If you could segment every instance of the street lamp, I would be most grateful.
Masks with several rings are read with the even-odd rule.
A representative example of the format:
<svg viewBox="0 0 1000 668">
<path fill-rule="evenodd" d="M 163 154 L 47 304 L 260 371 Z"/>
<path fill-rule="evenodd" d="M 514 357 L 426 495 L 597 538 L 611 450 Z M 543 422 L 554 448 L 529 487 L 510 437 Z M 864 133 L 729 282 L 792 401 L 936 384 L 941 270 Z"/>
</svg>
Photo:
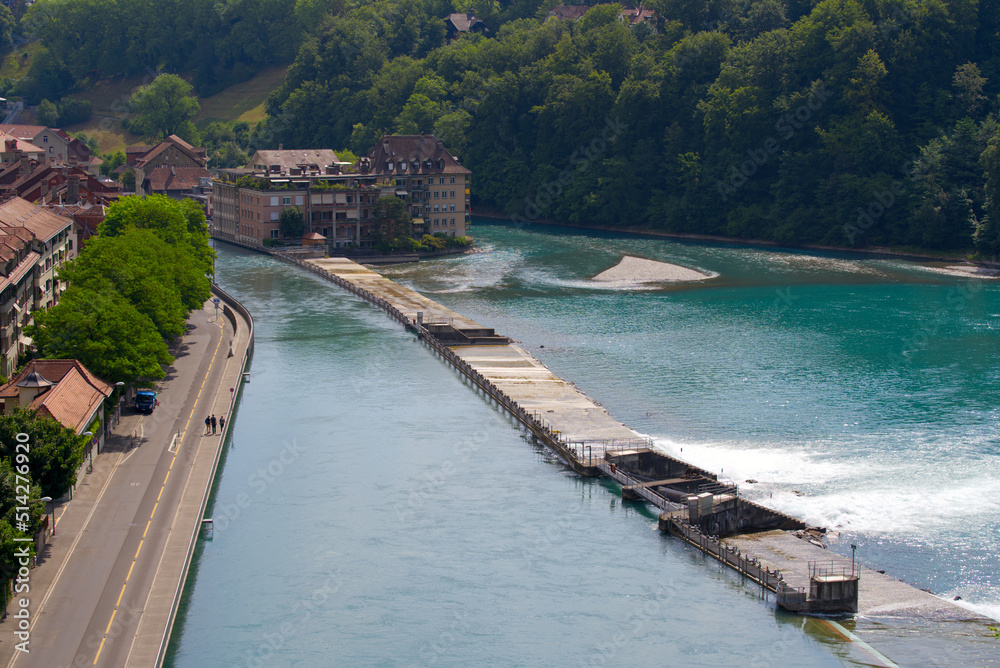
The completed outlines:
<svg viewBox="0 0 1000 668">
<path fill-rule="evenodd" d="M 852 554 L 852 576 L 854 575 L 855 565 L 855 552 L 857 547 L 856 544 L 851 544 Z"/>
<path fill-rule="evenodd" d="M 50 524 L 51 528 L 51 535 L 55 535 L 54 509 L 54 505 L 53 503 L 52 512 L 52 520 Z M 51 503 L 54 500 L 50 497 L 46 496 L 40 498 L 40 501 L 44 502 L 47 504 Z"/>
<path fill-rule="evenodd" d="M 88 450 L 89 462 L 87 472 L 91 473 L 93 469 L 93 463 L 92 456 L 93 458 L 92 445 L 92 439 L 88 443 Z M 81 434 L 83 436 L 92 437 L 94 432 L 88 431 Z"/>
</svg>

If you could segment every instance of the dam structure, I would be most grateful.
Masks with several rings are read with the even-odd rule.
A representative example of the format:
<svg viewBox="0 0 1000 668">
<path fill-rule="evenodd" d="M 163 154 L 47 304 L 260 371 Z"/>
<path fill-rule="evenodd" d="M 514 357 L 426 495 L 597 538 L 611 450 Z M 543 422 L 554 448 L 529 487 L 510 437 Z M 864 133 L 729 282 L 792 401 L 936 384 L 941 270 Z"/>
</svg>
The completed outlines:
<svg viewBox="0 0 1000 668">
<path fill-rule="evenodd" d="M 582 476 L 611 478 L 621 486 L 623 499 L 643 500 L 660 509 L 659 530 L 671 533 L 775 595 L 776 605 L 797 613 L 888 615 L 924 623 L 986 622 L 985 617 L 827 550 L 802 521 L 743 498 L 736 484 L 720 480 L 717 475 L 655 450 L 652 441 L 636 434 L 566 380 L 561 379 L 509 338 L 361 265 L 341 257 L 305 257 L 301 254 L 273 253 L 276 257 L 302 267 L 379 307 L 425 343 L 526 428 L 540 442 L 555 452 L 569 467 Z M 895 665 L 879 655 L 875 665 Z"/>
</svg>

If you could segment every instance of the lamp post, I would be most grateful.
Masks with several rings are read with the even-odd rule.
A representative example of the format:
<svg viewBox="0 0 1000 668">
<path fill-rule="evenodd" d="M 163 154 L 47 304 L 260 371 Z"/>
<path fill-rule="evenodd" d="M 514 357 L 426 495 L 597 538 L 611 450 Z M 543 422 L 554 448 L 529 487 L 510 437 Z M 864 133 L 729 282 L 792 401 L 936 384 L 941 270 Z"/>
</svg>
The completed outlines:
<svg viewBox="0 0 1000 668">
<path fill-rule="evenodd" d="M 55 535 L 54 509 L 54 506 L 52 509 L 52 519 L 50 523 L 51 531 L 51 535 Z M 54 500 L 50 497 L 46 496 L 40 498 L 40 501 L 44 502 L 49 505 Z M 48 507 L 46 513 L 48 515 Z"/>
<path fill-rule="evenodd" d="M 91 473 L 93 469 L 93 461 L 92 440 L 88 440 L 88 452 L 89 462 L 87 472 Z M 93 436 L 93 432 L 88 431 L 82 433 L 81 436 L 91 437 Z"/>
<path fill-rule="evenodd" d="M 852 554 L 852 576 L 854 575 L 855 565 L 855 552 L 857 547 L 856 544 L 851 544 Z"/>
</svg>

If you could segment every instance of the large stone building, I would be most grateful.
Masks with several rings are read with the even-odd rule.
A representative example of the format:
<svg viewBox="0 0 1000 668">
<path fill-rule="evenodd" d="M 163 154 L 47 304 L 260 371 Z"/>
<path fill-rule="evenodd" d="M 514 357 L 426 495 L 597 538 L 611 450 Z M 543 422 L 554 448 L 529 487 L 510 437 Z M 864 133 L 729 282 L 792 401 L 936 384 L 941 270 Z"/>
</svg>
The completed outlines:
<svg viewBox="0 0 1000 668">
<path fill-rule="evenodd" d="M 255 247 L 280 238 L 279 218 L 284 208 L 295 207 L 302 211 L 307 233 L 323 235 L 330 248 L 371 246 L 372 209 L 380 197 L 393 196 L 403 199 L 414 221 L 414 234 L 439 233 L 453 237 L 467 234 L 470 216 L 468 183 L 471 172 L 465 168 L 431 134 L 385 137 L 355 165 L 339 161 L 334 152 L 326 149 L 257 151 L 244 168 L 220 170 L 214 181 L 212 199 L 213 237 Z"/>
</svg>

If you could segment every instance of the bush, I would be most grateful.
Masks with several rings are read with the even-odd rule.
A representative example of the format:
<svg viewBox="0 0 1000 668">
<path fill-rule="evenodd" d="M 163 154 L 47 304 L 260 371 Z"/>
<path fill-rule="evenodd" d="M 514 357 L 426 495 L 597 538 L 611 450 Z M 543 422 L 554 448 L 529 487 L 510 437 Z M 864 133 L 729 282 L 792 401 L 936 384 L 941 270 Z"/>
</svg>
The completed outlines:
<svg viewBox="0 0 1000 668">
<path fill-rule="evenodd" d="M 65 97 L 59 102 L 58 109 L 58 123 L 63 126 L 84 122 L 90 118 L 92 114 L 92 104 L 89 100 L 84 100 L 72 97 Z"/>
<path fill-rule="evenodd" d="M 422 250 L 429 251 L 435 251 L 447 249 L 447 242 L 446 238 L 424 234 L 420 241 L 420 246 Z"/>
</svg>

